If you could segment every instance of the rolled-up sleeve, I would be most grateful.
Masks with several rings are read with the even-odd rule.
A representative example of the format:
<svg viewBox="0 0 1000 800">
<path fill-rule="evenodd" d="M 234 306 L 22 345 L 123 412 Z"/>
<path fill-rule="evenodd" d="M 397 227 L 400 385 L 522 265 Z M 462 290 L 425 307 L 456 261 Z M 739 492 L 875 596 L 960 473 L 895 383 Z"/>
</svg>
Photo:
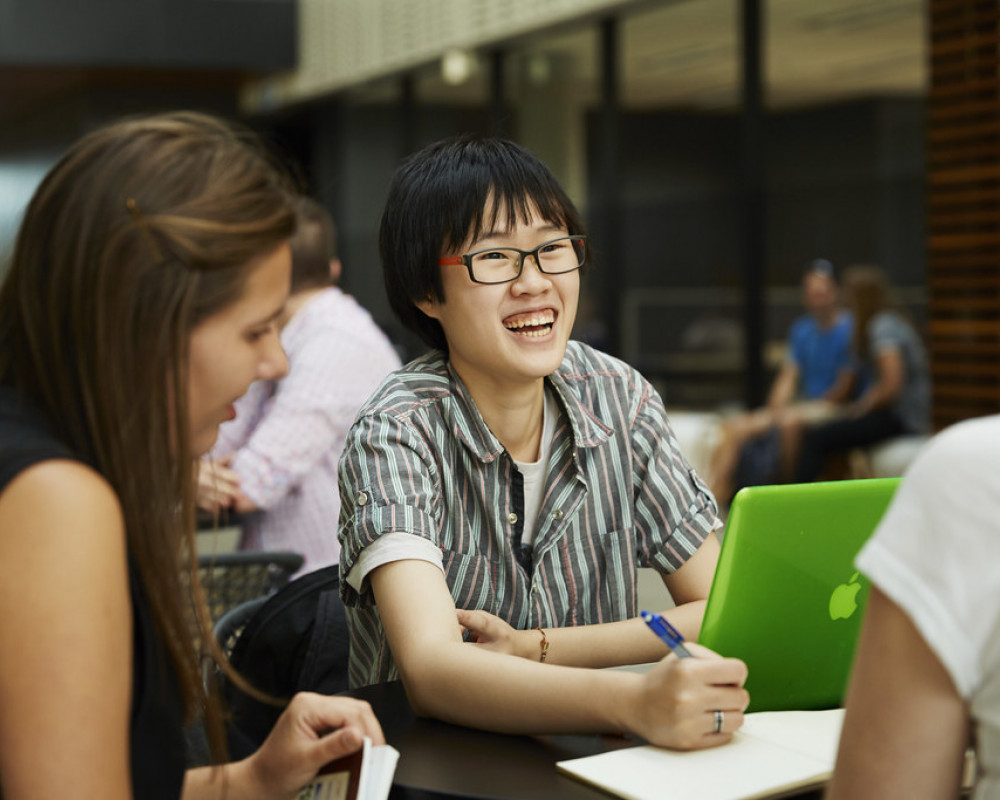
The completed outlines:
<svg viewBox="0 0 1000 800">
<path fill-rule="evenodd" d="M 340 464 L 339 475 L 341 502 L 339 533 L 341 548 L 341 576 L 348 575 L 364 549 L 385 533 L 396 532 L 412 534 L 437 543 L 440 515 L 440 472 L 425 439 L 407 418 L 384 413 L 362 415 L 351 429 Z M 360 596 L 342 581 L 345 602 L 357 602 Z"/>
<path fill-rule="evenodd" d="M 715 501 L 704 482 L 699 478 L 682 453 L 667 417 L 662 401 L 652 386 L 646 384 L 630 432 L 632 440 L 636 535 L 641 566 L 652 567 L 661 573 L 672 572 L 682 566 L 697 550 L 708 535 L 722 524 L 718 517 Z"/>
</svg>

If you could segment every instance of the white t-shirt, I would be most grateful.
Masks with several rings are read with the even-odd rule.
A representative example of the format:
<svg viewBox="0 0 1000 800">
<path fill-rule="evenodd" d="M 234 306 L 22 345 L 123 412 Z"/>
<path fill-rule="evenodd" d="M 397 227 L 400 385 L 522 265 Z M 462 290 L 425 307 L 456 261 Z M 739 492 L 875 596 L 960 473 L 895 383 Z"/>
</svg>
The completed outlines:
<svg viewBox="0 0 1000 800">
<path fill-rule="evenodd" d="M 539 457 L 533 462 L 514 461 L 521 474 L 523 482 L 524 516 L 521 540 L 524 545 L 533 545 L 537 519 L 543 498 L 543 492 L 548 471 L 548 465 L 556 423 L 559 413 L 559 408 L 552 391 L 546 386 L 544 394 L 543 428 L 541 436 Z"/>
<path fill-rule="evenodd" d="M 938 435 L 918 454 L 877 530 L 858 557 L 855 565 L 908 615 L 950 675 L 959 693 L 968 703 L 974 721 L 978 763 L 982 774 L 973 798 L 1000 798 L 1000 415 L 961 422 Z"/>
</svg>

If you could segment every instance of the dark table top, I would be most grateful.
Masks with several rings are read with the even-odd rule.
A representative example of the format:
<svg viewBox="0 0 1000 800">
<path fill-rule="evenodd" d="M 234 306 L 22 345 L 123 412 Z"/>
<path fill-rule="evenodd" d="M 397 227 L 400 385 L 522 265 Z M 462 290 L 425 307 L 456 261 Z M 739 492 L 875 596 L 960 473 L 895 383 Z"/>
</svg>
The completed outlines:
<svg viewBox="0 0 1000 800">
<path fill-rule="evenodd" d="M 401 683 L 397 681 L 353 690 L 347 694 L 369 701 L 383 728 L 388 742 L 401 752 L 390 800 L 437 800 L 441 798 L 488 798 L 496 800 L 607 800 L 608 794 L 560 773 L 554 765 L 558 761 L 592 755 L 624 747 L 634 746 L 643 742 L 617 736 L 579 735 L 525 736 L 499 734 L 417 717 L 410 706 Z M 802 800 L 820 800 L 822 792 L 813 791 L 794 795 Z"/>
</svg>

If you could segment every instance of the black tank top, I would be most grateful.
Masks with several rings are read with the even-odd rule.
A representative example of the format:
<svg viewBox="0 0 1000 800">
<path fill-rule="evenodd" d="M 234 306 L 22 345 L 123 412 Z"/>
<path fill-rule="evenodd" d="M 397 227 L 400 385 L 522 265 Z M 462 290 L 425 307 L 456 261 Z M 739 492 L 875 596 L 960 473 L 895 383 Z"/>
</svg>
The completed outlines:
<svg viewBox="0 0 1000 800">
<path fill-rule="evenodd" d="M 185 769 L 185 742 L 183 733 L 182 700 L 175 672 L 161 643 L 137 571 L 130 557 L 129 574 L 134 623 L 134 662 L 130 760 L 134 797 L 153 800 L 176 800 L 181 794 Z M 51 459 L 78 459 L 50 433 L 43 417 L 23 403 L 9 387 L 0 386 L 0 493 L 20 473 L 34 464 Z"/>
</svg>

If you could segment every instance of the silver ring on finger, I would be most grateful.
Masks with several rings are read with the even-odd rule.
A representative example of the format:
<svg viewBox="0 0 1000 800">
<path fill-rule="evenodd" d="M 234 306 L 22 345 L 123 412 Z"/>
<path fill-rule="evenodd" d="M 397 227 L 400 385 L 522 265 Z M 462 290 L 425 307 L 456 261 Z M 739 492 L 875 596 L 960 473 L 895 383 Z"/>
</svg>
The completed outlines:
<svg viewBox="0 0 1000 800">
<path fill-rule="evenodd" d="M 714 726 L 713 733 L 718 734 L 722 732 L 724 721 L 724 712 L 721 710 L 714 710 Z"/>
</svg>

